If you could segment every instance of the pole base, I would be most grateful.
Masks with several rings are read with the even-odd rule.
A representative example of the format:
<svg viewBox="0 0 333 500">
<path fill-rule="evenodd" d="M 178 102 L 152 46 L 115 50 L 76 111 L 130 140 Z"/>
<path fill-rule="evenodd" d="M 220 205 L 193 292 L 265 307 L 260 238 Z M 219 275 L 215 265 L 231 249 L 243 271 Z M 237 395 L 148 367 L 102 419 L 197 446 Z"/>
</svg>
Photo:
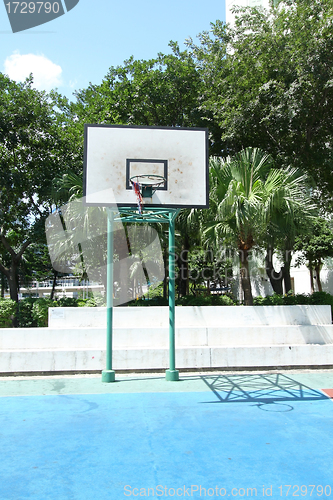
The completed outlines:
<svg viewBox="0 0 333 500">
<path fill-rule="evenodd" d="M 102 382 L 106 383 L 115 382 L 115 371 L 113 370 L 103 370 L 102 373 Z"/>
<path fill-rule="evenodd" d="M 166 370 L 166 380 L 169 381 L 179 381 L 179 371 L 177 370 Z"/>
</svg>

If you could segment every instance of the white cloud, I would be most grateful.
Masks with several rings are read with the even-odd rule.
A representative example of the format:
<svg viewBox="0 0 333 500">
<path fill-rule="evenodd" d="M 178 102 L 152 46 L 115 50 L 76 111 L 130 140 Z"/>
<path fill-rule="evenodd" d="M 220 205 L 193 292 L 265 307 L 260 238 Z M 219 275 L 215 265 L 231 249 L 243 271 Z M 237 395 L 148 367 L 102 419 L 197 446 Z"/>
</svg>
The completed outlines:
<svg viewBox="0 0 333 500">
<path fill-rule="evenodd" d="M 39 90 L 44 90 L 49 91 L 54 88 L 62 85 L 62 81 L 61 76 L 62 72 L 62 68 L 43 55 L 27 54 L 22 55 L 16 52 L 5 59 L 4 66 L 4 73 L 9 76 L 12 80 L 19 81 L 24 81 L 31 73 L 33 74 L 34 82 L 33 86 Z"/>
</svg>

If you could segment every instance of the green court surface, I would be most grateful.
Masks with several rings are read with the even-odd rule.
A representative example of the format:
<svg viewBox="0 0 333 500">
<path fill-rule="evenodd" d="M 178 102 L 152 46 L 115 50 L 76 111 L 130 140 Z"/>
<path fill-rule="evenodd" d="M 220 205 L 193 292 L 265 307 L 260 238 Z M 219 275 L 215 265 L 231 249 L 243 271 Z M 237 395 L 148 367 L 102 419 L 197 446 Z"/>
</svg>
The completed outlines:
<svg viewBox="0 0 333 500">
<path fill-rule="evenodd" d="M 180 382 L 167 382 L 163 374 L 145 375 L 118 375 L 115 383 L 103 384 L 100 376 L 68 376 L 0 378 L 0 449 L 2 460 L 0 475 L 0 500 L 116 500 L 124 498 L 267 498 L 333 498 L 333 403 L 333 370 L 309 371 L 214 373 L 182 373 Z"/>
</svg>

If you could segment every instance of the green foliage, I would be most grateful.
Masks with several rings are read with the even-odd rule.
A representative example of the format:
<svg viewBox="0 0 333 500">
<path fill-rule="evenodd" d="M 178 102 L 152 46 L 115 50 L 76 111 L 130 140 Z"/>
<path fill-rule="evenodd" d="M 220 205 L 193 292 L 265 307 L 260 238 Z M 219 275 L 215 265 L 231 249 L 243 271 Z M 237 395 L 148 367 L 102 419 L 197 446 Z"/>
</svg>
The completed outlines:
<svg viewBox="0 0 333 500">
<path fill-rule="evenodd" d="M 41 282 L 47 280 L 52 280 L 54 276 L 54 271 L 51 262 L 45 236 L 44 225 L 40 228 L 40 233 L 38 237 L 39 242 L 34 242 L 30 244 L 23 254 L 19 271 L 20 277 L 20 285 L 29 287 L 33 281 L 37 281 Z"/>
<path fill-rule="evenodd" d="M 207 212 L 210 217 L 215 214 L 215 220 L 208 224 L 205 231 L 208 236 L 217 230 L 232 242 L 232 236 L 236 246 L 240 249 L 244 247 L 251 248 L 254 244 L 258 244 L 269 226 L 283 230 L 283 234 L 294 231 L 295 221 L 299 219 L 313 220 L 314 214 L 316 214 L 316 206 L 308 193 L 308 178 L 301 170 L 294 168 L 279 169 L 274 166 L 272 158 L 260 149 L 249 147 L 237 154 L 224 160 L 220 158 L 210 158 L 210 202 L 211 212 Z"/>
<path fill-rule="evenodd" d="M 66 135 L 66 115 L 60 112 L 66 100 L 53 91 L 49 94 L 34 89 L 32 77 L 21 83 L 17 83 L 0 73 L 0 271 L 6 276 L 10 289 L 11 299 L 18 301 L 17 291 L 18 287 L 17 279 L 23 257 L 29 246 L 35 244 L 34 248 L 27 256 L 24 268 L 20 274 L 32 279 L 34 272 L 50 273 L 50 262 L 45 250 L 45 232 L 44 227 L 45 217 L 50 213 L 52 202 L 52 187 L 55 177 L 67 169 L 69 165 L 77 167 L 76 145 L 72 144 L 71 137 Z M 36 267 L 35 271 L 30 267 Z"/>
<path fill-rule="evenodd" d="M 47 327 L 48 325 L 48 309 L 51 307 L 55 307 L 57 306 L 57 302 L 51 300 L 46 298 L 40 298 L 34 302 L 32 309 L 32 316 L 38 327 Z"/>
<path fill-rule="evenodd" d="M 333 103 L 333 33 L 332 29 L 333 5 L 331 0 L 319 0 L 313 1 L 295 0 L 291 2 L 284 2 L 266 13 L 253 8 L 239 10 L 236 25 L 228 29 L 220 20 L 213 24 L 210 33 L 201 33 L 199 45 L 191 45 L 204 82 L 203 102 L 207 112 L 212 112 L 212 122 L 221 129 L 222 150 L 232 154 L 248 146 L 257 146 L 271 154 L 279 166 L 292 165 L 306 169 L 316 180 L 322 192 L 326 193 L 330 200 L 333 187 L 332 169 Z"/>
<path fill-rule="evenodd" d="M 294 295 L 290 293 L 283 295 L 273 294 L 273 295 L 264 297 L 260 296 L 254 298 L 254 305 L 329 305 L 333 306 L 333 297 L 330 293 L 324 292 L 316 292 L 310 295 L 302 294 L 298 294 Z"/>
<path fill-rule="evenodd" d="M 69 297 L 63 297 L 58 300 L 52 300 L 48 298 L 28 298 L 20 301 L 18 305 L 18 326 L 22 328 L 25 327 L 48 327 L 48 309 L 51 307 L 90 307 L 105 306 L 105 302 L 102 296 L 97 296 L 96 298 L 82 299 L 77 299 Z M 7 299 L 5 300 L 7 307 L 14 301 Z M 0 303 L 0 325 L 1 323 L 1 301 Z M 11 326 L 11 322 L 9 320 L 9 326 Z"/>
<path fill-rule="evenodd" d="M 154 287 L 152 286 L 149 287 L 149 292 L 146 293 L 143 297 L 139 297 L 138 301 L 142 300 L 153 299 L 157 298 L 161 298 L 163 295 L 163 283 L 162 283 L 157 286 Z"/>
<path fill-rule="evenodd" d="M 96 293 L 95 295 L 94 293 L 94 298 L 96 306 L 97 307 L 101 307 L 106 306 L 106 295 L 101 295 L 103 294 Z"/>
<path fill-rule="evenodd" d="M 230 296 L 226 295 L 218 295 L 212 294 L 207 296 L 195 296 L 197 297 L 189 296 L 183 297 L 177 300 L 176 301 L 176 305 L 181 306 L 231 306 L 236 305 L 234 301 Z"/>
<path fill-rule="evenodd" d="M 27 298 L 18 302 L 18 326 L 22 328 L 33 327 L 37 327 L 37 322 L 33 314 L 33 306 L 35 302 L 39 300 L 34 298 Z"/>
<path fill-rule="evenodd" d="M 176 298 L 175 302 L 176 306 L 217 306 L 232 305 L 236 305 L 236 301 L 228 295 L 214 295 L 212 294 L 207 296 L 196 296 L 190 295 L 178 298 Z M 141 298 L 137 300 L 129 302 L 128 306 L 136 307 L 159 306 L 168 306 L 168 300 L 161 297 L 156 296 L 156 297 L 149 299 L 145 298 Z"/>
<path fill-rule="evenodd" d="M 198 247 L 188 254 L 188 260 L 190 287 L 190 289 L 195 295 L 198 285 L 201 289 L 209 281 L 210 288 L 222 288 L 226 283 L 230 286 L 234 283 L 233 272 L 233 260 L 223 255 L 218 247 L 213 247 L 205 249 Z"/>
<path fill-rule="evenodd" d="M 333 306 L 333 297 L 330 293 L 324 292 L 314 292 L 309 298 L 309 303 L 315 305 L 329 305 Z"/>
<path fill-rule="evenodd" d="M 85 307 L 97 307 L 96 303 L 94 299 L 95 298 L 88 298 L 90 299 L 86 299 L 85 303 Z"/>
<path fill-rule="evenodd" d="M 221 158 L 210 158 L 210 201 L 209 222 L 206 226 L 205 232 L 208 236 L 216 236 L 216 230 L 219 237 L 233 238 L 236 248 L 246 247 L 249 251 L 255 243 L 256 236 L 260 233 L 266 216 L 264 212 L 266 195 L 265 190 L 265 180 L 268 172 L 272 165 L 272 158 L 263 151 L 256 148 L 247 148 L 236 155 L 225 160 Z"/>
<path fill-rule="evenodd" d="M 12 320 L 16 312 L 17 307 L 17 303 L 15 301 L 8 299 L 4 299 L 0 298 L 0 328 L 8 328 L 12 326 Z"/>
<path fill-rule="evenodd" d="M 210 158 L 210 208 L 205 218 L 204 227 L 204 234 L 208 241 L 215 241 L 216 246 L 220 242 L 231 245 L 239 252 L 243 291 L 246 305 L 251 305 L 253 301 L 249 276 L 248 261 L 249 253 L 254 247 L 260 245 L 267 232 L 279 235 L 288 233 L 288 241 L 293 238 L 297 227 L 296 221 L 300 219 L 304 222 L 313 216 L 316 208 L 307 192 L 307 176 L 298 169 L 289 167 L 282 169 L 274 168 L 272 157 L 258 148 L 249 147 L 234 155 L 225 159 L 219 158 Z"/>
<path fill-rule="evenodd" d="M 309 229 L 309 233 L 296 239 L 295 250 L 302 252 L 303 259 L 299 259 L 299 263 L 302 264 L 305 260 L 309 267 L 316 267 L 316 265 L 321 266 L 324 258 L 333 257 L 333 234 L 329 224 L 324 218 L 316 218 Z"/>
<path fill-rule="evenodd" d="M 273 294 L 272 296 L 268 296 L 264 297 L 260 296 L 254 297 L 253 304 L 254 305 L 258 306 L 263 305 L 283 305 L 283 295 Z"/>
<path fill-rule="evenodd" d="M 78 299 L 77 300 L 77 306 L 80 307 L 89 307 L 86 304 L 88 300 L 89 299 L 84 299 L 80 298 Z"/>
<path fill-rule="evenodd" d="M 62 307 L 78 307 L 78 302 L 76 298 L 66 297 L 61 297 L 61 298 L 57 300 L 57 306 Z"/>
<path fill-rule="evenodd" d="M 160 296 L 155 296 L 157 297 L 151 298 L 142 297 L 136 300 L 131 301 L 126 305 L 133 307 L 137 307 L 158 306 L 168 306 L 168 299 L 164 299 L 164 298 Z"/>
<path fill-rule="evenodd" d="M 298 302 L 299 296 L 297 295 L 293 295 L 293 294 L 289 292 L 283 296 L 283 305 L 297 305 L 300 303 Z M 306 304 L 307 302 L 307 300 L 306 296 L 302 294 L 301 298 L 302 304 Z"/>
<path fill-rule="evenodd" d="M 81 307 L 102 307 L 106 306 L 106 297 L 100 294 L 97 294 L 87 299 L 80 299 L 80 304 Z M 82 305 L 81 304 L 83 304 L 83 300 L 84 300 L 84 305 Z"/>
<path fill-rule="evenodd" d="M 179 50 L 178 43 L 170 43 L 173 53 L 168 55 L 160 54 L 155 58 L 150 60 L 136 60 L 132 57 L 121 66 L 110 68 L 108 74 L 100 85 L 91 85 L 85 90 L 76 93 L 77 102 L 73 105 L 73 109 L 79 120 L 79 124 L 88 123 L 99 123 L 136 125 L 175 126 L 185 127 L 202 124 L 199 102 L 202 89 L 202 83 L 194 61 L 189 52 Z"/>
<path fill-rule="evenodd" d="M 309 296 L 301 294 L 293 295 L 292 293 L 282 294 L 278 294 L 274 293 L 273 295 L 264 297 L 260 296 L 254 298 L 254 305 L 292 305 L 305 304 L 309 304 Z"/>
</svg>

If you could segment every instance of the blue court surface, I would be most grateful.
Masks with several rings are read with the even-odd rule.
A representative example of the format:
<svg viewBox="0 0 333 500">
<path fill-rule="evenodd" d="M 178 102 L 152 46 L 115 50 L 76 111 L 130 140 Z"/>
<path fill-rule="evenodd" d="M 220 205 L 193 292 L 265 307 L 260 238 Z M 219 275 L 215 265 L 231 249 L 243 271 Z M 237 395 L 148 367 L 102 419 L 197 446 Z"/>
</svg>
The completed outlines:
<svg viewBox="0 0 333 500">
<path fill-rule="evenodd" d="M 0 482 L 0 500 L 115 500 L 127 498 L 273 498 L 333 498 L 333 400 L 333 370 L 304 372 L 181 374 L 180 382 L 166 382 L 163 375 L 119 375 L 115 383 L 103 384 L 100 377 L 91 376 L 16 378 L 0 378 L 0 447 L 1 457 Z"/>
</svg>

